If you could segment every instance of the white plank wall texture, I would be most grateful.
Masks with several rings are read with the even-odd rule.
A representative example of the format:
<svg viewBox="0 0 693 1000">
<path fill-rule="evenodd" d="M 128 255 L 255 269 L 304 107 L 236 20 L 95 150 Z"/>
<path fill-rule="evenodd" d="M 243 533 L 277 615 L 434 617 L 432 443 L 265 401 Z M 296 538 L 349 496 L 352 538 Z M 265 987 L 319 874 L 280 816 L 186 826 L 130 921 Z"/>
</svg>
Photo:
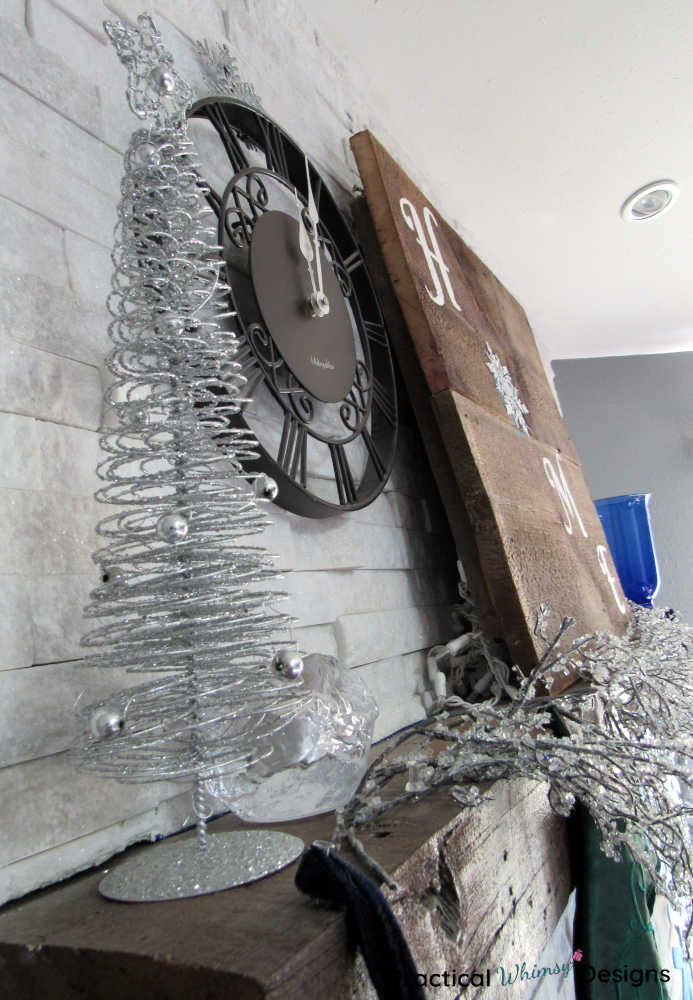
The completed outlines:
<svg viewBox="0 0 693 1000">
<path fill-rule="evenodd" d="M 135 840 L 175 831 L 189 818 L 188 796 L 177 785 L 122 785 L 73 772 L 65 754 L 75 732 L 74 707 L 79 696 L 93 698 L 129 684 L 125 674 L 116 677 L 81 666 L 82 607 L 97 579 L 91 559 L 95 524 L 106 511 L 93 500 L 102 408 L 103 358 L 108 348 L 105 301 L 111 276 L 110 250 L 125 147 L 136 122 L 124 99 L 125 74 L 103 32 L 102 20 L 117 15 L 133 21 L 142 8 L 131 0 L 0 0 L 0 671 L 0 903 L 103 860 Z M 396 466 L 385 494 L 364 511 L 334 519 L 310 522 L 276 509 L 264 544 L 278 555 L 301 649 L 331 653 L 366 679 L 379 701 L 378 739 L 421 716 L 426 649 L 451 637 L 449 607 L 455 596 L 455 554 L 416 431 L 403 431 Z M 151 11 L 180 68 L 201 94 L 205 93 L 190 39 L 226 40 L 268 111 L 311 153 L 345 208 L 358 178 L 347 145 L 349 133 L 368 125 L 406 162 L 406 138 L 389 135 L 385 103 L 329 51 L 295 0 L 163 0 Z"/>
</svg>

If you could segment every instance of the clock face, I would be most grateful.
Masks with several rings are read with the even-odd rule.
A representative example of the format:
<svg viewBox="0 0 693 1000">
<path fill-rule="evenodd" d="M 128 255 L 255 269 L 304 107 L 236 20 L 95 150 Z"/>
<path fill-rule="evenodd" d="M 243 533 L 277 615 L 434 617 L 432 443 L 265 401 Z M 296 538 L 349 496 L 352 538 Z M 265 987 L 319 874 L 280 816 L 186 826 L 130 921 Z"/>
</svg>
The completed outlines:
<svg viewBox="0 0 693 1000">
<path fill-rule="evenodd" d="M 263 113 L 229 97 L 214 97 L 197 102 L 190 111 L 189 127 L 209 190 L 208 200 L 217 217 L 236 329 L 240 331 L 240 351 L 236 358 L 247 381 L 242 393 L 248 400 L 240 414 L 227 418 L 231 427 L 250 427 L 259 442 L 259 458 L 244 462 L 248 471 L 262 471 L 277 480 L 279 505 L 302 515 L 321 517 L 366 506 L 382 491 L 389 474 L 396 446 L 397 410 L 395 379 L 388 337 L 361 252 L 325 183 L 296 144 Z"/>
</svg>

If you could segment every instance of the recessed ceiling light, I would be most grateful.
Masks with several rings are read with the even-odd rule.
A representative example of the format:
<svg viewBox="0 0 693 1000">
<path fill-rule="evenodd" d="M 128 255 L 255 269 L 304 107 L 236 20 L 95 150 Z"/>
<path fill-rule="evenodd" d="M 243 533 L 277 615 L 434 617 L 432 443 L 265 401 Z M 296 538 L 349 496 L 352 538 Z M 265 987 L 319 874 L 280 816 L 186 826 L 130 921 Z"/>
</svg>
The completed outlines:
<svg viewBox="0 0 693 1000">
<path fill-rule="evenodd" d="M 621 209 L 621 215 L 624 220 L 638 222 L 648 220 L 668 210 L 677 200 L 679 193 L 678 185 L 673 180 L 659 180 L 648 184 L 638 189 L 626 199 Z"/>
</svg>

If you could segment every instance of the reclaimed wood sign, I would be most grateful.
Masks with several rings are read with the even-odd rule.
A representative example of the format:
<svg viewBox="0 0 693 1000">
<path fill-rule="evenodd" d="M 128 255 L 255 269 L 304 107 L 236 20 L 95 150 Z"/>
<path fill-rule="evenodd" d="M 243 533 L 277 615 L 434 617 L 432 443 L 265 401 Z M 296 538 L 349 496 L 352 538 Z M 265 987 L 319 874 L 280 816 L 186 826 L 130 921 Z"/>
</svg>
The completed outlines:
<svg viewBox="0 0 693 1000">
<path fill-rule="evenodd" d="M 464 538 L 459 554 L 487 622 L 497 621 L 516 664 L 528 670 L 545 650 L 545 642 L 535 633 L 538 607 L 546 603 L 555 615 L 576 618 L 575 636 L 600 629 L 622 634 L 629 612 L 578 457 L 550 389 L 527 317 L 520 305 L 447 223 L 380 144 L 367 130 L 351 138 L 381 254 L 380 270 L 384 262 L 409 334 L 390 330 L 426 444 L 435 455 L 441 440 L 449 465 L 441 480 L 453 479 L 459 496 L 441 489 L 456 540 Z M 455 518 L 462 518 L 460 530 L 455 532 Z M 413 372 L 412 354 L 419 366 Z"/>
</svg>

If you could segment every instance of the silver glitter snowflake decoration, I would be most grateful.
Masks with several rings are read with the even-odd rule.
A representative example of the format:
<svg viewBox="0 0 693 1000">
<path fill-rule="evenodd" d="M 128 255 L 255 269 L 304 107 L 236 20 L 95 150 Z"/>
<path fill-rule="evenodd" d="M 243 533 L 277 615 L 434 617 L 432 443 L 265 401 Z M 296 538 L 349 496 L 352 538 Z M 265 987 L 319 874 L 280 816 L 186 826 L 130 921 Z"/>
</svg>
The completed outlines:
<svg viewBox="0 0 693 1000">
<path fill-rule="evenodd" d="M 250 83 L 242 79 L 238 70 L 236 58 L 231 55 L 227 45 L 223 43 L 218 43 L 213 47 L 207 40 L 195 42 L 195 48 L 207 81 L 212 91 L 219 94 L 225 94 L 248 105 L 257 109 L 262 109 L 261 100 Z"/>
<path fill-rule="evenodd" d="M 130 108 L 137 117 L 150 120 L 151 124 L 158 127 L 181 122 L 185 119 L 187 109 L 192 101 L 192 87 L 174 70 L 172 54 L 162 45 L 161 36 L 149 15 L 141 14 L 137 20 L 137 28 L 132 28 L 120 22 L 104 22 L 104 28 L 128 72 L 127 98 Z"/>
<path fill-rule="evenodd" d="M 487 343 L 486 348 L 488 359 L 487 366 L 493 376 L 494 382 L 508 414 L 518 430 L 527 435 L 531 432 L 524 417 L 530 412 L 521 399 L 508 369 Z"/>
</svg>

